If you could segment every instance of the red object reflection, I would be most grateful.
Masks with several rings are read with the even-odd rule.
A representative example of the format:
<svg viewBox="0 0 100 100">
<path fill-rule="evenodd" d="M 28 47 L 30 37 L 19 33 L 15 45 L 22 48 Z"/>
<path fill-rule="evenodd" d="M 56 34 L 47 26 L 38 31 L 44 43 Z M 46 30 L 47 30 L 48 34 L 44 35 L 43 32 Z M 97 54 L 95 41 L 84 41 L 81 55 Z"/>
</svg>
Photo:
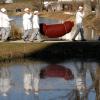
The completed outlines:
<svg viewBox="0 0 100 100">
<path fill-rule="evenodd" d="M 49 65 L 41 70 L 40 75 L 41 78 L 50 77 L 62 77 L 66 80 L 70 80 L 74 78 L 74 77 L 71 70 L 70 69 L 63 66 L 54 64 L 55 65 Z"/>
</svg>

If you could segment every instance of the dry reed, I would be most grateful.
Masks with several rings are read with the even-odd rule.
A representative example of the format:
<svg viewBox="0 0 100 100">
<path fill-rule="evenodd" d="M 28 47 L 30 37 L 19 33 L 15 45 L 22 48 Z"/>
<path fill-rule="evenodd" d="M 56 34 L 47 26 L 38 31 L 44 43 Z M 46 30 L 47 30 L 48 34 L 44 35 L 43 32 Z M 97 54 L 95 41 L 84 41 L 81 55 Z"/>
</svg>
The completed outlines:
<svg viewBox="0 0 100 100">
<path fill-rule="evenodd" d="M 17 26 L 13 21 L 11 24 L 11 38 L 12 40 L 21 39 L 22 33 L 21 29 L 18 27 Z"/>
</svg>

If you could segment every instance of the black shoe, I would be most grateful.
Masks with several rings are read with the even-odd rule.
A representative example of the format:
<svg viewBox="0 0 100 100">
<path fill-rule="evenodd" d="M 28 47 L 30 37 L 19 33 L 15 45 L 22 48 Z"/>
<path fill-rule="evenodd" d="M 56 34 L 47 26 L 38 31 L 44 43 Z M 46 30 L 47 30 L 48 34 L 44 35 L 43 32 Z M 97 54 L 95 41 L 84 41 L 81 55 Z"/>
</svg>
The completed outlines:
<svg viewBox="0 0 100 100">
<path fill-rule="evenodd" d="M 81 41 L 86 41 L 86 39 L 82 39 Z"/>
<path fill-rule="evenodd" d="M 72 39 L 72 41 L 77 41 L 74 39 Z"/>
</svg>

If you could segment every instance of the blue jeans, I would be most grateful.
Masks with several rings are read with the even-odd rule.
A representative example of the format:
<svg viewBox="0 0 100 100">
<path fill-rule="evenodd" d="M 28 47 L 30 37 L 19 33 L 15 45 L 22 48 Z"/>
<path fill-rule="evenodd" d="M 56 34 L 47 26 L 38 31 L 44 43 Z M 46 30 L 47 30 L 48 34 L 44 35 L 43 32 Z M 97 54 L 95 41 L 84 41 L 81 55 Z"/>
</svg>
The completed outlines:
<svg viewBox="0 0 100 100">
<path fill-rule="evenodd" d="M 77 23 L 77 28 L 75 33 L 72 39 L 73 39 L 73 41 L 80 32 L 81 38 L 81 40 L 84 40 L 84 31 L 82 26 L 83 25 L 79 23 L 78 25 Z"/>
</svg>

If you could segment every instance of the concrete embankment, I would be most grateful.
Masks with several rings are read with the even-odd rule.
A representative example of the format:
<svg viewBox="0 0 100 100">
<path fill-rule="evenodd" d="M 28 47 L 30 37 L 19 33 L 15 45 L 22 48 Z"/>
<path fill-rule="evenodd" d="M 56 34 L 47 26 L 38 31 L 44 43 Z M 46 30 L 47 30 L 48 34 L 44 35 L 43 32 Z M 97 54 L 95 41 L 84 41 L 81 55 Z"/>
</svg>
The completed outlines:
<svg viewBox="0 0 100 100">
<path fill-rule="evenodd" d="M 0 45 L 0 60 L 12 59 L 17 58 L 30 58 L 35 60 L 39 60 L 49 62 L 60 62 L 66 60 L 73 59 L 77 59 L 81 60 L 79 59 L 89 60 L 87 59 L 92 60 L 99 60 L 100 58 L 100 42 L 98 41 L 83 41 L 85 42 L 77 41 L 79 42 L 65 41 L 52 42 L 46 41 L 48 42 L 40 42 L 28 43 L 12 42 L 14 43 L 10 42 L 1 42 Z"/>
</svg>

